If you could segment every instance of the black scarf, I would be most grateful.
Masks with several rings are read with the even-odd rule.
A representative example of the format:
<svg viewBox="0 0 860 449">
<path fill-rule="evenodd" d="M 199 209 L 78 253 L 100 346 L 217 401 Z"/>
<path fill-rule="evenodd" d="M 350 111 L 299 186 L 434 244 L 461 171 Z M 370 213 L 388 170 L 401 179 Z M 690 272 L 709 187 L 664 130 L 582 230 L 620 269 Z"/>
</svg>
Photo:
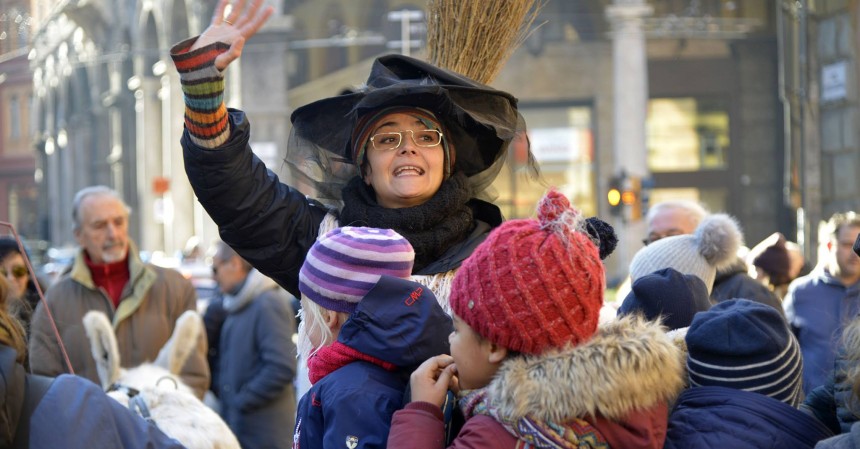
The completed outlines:
<svg viewBox="0 0 860 449">
<path fill-rule="evenodd" d="M 409 241 L 415 251 L 415 260 L 413 272 L 417 272 L 436 260 L 452 246 L 461 242 L 469 235 L 473 227 L 473 211 L 467 204 L 472 195 L 467 178 L 463 173 L 456 173 L 442 183 L 435 195 L 421 205 L 404 208 L 388 208 L 378 205 L 373 190 L 358 176 L 350 180 L 341 192 L 344 206 L 340 213 L 339 222 L 340 226 L 365 226 L 395 230 Z"/>
</svg>

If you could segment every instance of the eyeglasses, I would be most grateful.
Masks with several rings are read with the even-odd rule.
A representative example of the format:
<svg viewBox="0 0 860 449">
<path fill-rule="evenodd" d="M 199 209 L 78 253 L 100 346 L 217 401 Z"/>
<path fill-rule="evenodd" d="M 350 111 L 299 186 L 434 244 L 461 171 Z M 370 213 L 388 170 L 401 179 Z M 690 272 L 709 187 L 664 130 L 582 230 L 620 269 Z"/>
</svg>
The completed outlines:
<svg viewBox="0 0 860 449">
<path fill-rule="evenodd" d="M 379 151 L 389 151 L 397 149 L 403 144 L 403 133 L 409 133 L 413 142 L 416 146 L 426 148 L 438 146 L 442 141 L 443 135 L 440 131 L 427 129 L 418 131 L 408 130 L 393 132 L 389 132 L 377 133 L 370 138 L 373 148 Z"/>
<path fill-rule="evenodd" d="M 26 267 L 22 265 L 16 265 L 11 268 L 11 274 L 16 278 L 22 278 L 28 275 L 28 271 Z M 0 272 L 4 277 L 8 277 L 10 271 L 4 267 L 0 268 Z"/>
</svg>

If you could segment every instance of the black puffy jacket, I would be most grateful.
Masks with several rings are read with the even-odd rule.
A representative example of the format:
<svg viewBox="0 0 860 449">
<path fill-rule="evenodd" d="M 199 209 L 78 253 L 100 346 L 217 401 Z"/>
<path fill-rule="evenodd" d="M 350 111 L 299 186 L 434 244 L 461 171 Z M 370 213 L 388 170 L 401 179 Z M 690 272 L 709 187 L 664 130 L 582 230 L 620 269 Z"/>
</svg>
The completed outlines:
<svg viewBox="0 0 860 449">
<path fill-rule="evenodd" d="M 216 150 L 202 148 L 194 144 L 186 130 L 181 139 L 187 176 L 199 201 L 219 228 L 221 239 L 229 245 L 258 270 L 275 281 L 296 297 L 300 297 L 298 286 L 298 274 L 308 251 L 318 237 L 321 224 L 327 213 L 336 213 L 292 187 L 281 182 L 252 151 L 249 144 L 250 125 L 243 111 L 230 109 L 229 114 L 231 133 L 229 140 Z M 501 212 L 495 205 L 474 199 L 469 202 L 475 218 L 475 225 L 471 234 L 461 243 L 453 246 L 436 261 L 414 274 L 429 275 L 446 272 L 457 268 L 502 220 Z"/>
</svg>

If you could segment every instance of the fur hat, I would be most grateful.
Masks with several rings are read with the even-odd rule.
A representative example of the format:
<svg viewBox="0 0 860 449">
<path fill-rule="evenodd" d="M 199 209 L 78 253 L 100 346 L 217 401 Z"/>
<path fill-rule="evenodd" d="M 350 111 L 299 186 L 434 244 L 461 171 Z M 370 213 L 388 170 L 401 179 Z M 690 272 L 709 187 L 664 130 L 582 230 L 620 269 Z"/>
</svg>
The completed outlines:
<svg viewBox="0 0 860 449">
<path fill-rule="evenodd" d="M 393 230 L 361 227 L 341 227 L 331 231 L 313 244 L 308 253 L 299 273 L 299 289 L 302 295 L 327 309 L 342 312 L 352 313 L 358 303 L 376 285 L 382 274 L 410 280 L 414 259 L 414 250 L 408 241 Z"/>
<path fill-rule="evenodd" d="M 646 246 L 636 253 L 630 265 L 630 277 L 634 282 L 641 277 L 664 268 L 672 268 L 683 274 L 695 275 L 704 281 L 710 295 L 716 275 L 717 270 L 734 262 L 743 238 L 738 226 L 734 219 L 725 214 L 712 214 L 703 219 L 693 234 L 673 236 L 661 239 Z"/>
<path fill-rule="evenodd" d="M 687 367 L 691 386 L 719 386 L 754 392 L 769 396 L 796 407 L 802 399 L 802 359 L 798 343 L 781 314 L 773 307 L 744 299 L 735 299 L 718 303 L 708 311 L 697 313 L 686 335 L 688 354 Z"/>
<path fill-rule="evenodd" d="M 708 310 L 711 306 L 707 288 L 702 280 L 696 276 L 683 274 L 671 268 L 667 268 L 644 276 L 633 282 L 631 290 L 618 310 L 618 316 L 634 313 L 641 313 L 649 320 L 662 318 L 661 323 L 671 330 L 682 328 L 689 326 L 697 312 Z"/>
<path fill-rule="evenodd" d="M 597 244 L 585 230 L 586 225 L 579 211 L 571 207 L 568 199 L 556 190 L 550 190 L 538 205 L 538 219 L 509 220 L 495 229 L 463 264 L 455 276 L 450 297 L 451 310 L 480 335 L 510 350 L 537 355 L 547 349 L 582 343 L 595 334 L 605 286 L 604 271 Z M 591 223 L 594 232 L 603 232 L 603 238 L 610 239 L 615 235 L 610 226 L 595 226 Z"/>
</svg>

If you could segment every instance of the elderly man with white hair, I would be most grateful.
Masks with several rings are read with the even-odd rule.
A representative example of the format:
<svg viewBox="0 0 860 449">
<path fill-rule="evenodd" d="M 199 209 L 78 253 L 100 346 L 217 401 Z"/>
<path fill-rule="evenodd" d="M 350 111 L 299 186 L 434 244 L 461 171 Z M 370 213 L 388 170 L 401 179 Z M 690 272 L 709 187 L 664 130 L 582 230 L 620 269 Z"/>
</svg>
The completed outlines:
<svg viewBox="0 0 860 449">
<path fill-rule="evenodd" d="M 83 316 L 92 309 L 102 311 L 112 320 L 122 361 L 128 367 L 154 360 L 172 333 L 177 319 L 185 310 L 196 310 L 196 293 L 191 283 L 176 271 L 144 263 L 128 235 L 129 209 L 117 192 L 105 186 L 93 186 L 80 190 L 73 200 L 74 235 L 80 247 L 72 266 L 47 292 L 46 301 L 75 374 L 99 383 L 98 372 L 82 322 Z M 54 377 L 68 371 L 43 302 L 38 306 L 33 317 L 29 347 L 29 361 L 33 373 Z M 209 385 L 210 373 L 206 357 L 206 336 L 201 334 L 198 346 L 181 371 L 182 380 L 201 398 Z"/>
</svg>

